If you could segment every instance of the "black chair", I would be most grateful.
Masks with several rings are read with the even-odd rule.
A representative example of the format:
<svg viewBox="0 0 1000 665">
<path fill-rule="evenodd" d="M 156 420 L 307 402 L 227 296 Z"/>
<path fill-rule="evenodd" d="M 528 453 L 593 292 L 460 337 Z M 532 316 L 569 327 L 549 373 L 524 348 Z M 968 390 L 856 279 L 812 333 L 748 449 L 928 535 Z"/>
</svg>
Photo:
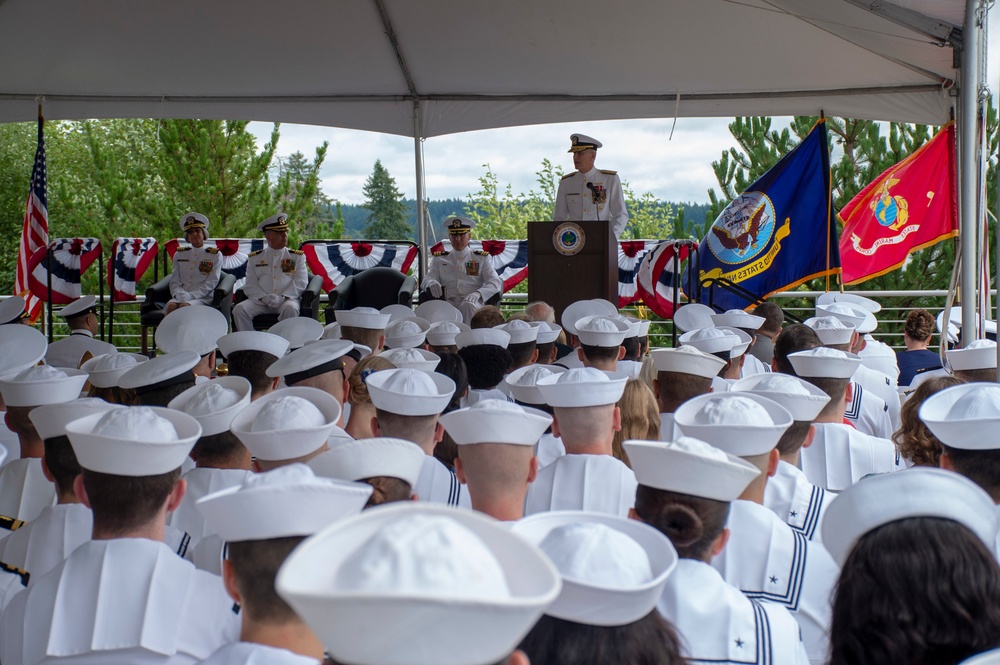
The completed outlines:
<svg viewBox="0 0 1000 665">
<path fill-rule="evenodd" d="M 395 303 L 410 306 L 417 287 L 416 278 L 389 267 L 378 266 L 370 268 L 351 276 L 346 277 L 330 294 L 330 304 L 325 311 L 326 322 L 331 323 L 335 320 L 335 311 L 351 309 L 357 307 L 372 307 L 378 310 Z"/>
<path fill-rule="evenodd" d="M 311 275 L 307 286 L 300 299 L 299 316 L 309 317 L 319 320 L 319 309 L 323 280 L 321 275 Z M 253 317 L 253 330 L 263 331 L 267 330 L 278 322 L 278 313 L 266 313 Z M 234 305 L 247 299 L 247 298 L 242 288 L 235 293 Z"/>
<path fill-rule="evenodd" d="M 142 354 L 148 354 L 148 334 L 149 328 L 156 328 L 164 317 L 163 309 L 171 297 L 169 286 L 172 275 L 168 274 L 160 280 L 147 288 L 145 300 L 140 307 L 141 345 Z M 233 302 L 233 289 L 235 285 L 236 279 L 233 275 L 223 272 L 213 294 L 211 306 L 219 310 L 224 316 L 227 322 L 231 327 L 231 313 Z M 153 348 L 155 352 L 155 339 Z"/>
</svg>

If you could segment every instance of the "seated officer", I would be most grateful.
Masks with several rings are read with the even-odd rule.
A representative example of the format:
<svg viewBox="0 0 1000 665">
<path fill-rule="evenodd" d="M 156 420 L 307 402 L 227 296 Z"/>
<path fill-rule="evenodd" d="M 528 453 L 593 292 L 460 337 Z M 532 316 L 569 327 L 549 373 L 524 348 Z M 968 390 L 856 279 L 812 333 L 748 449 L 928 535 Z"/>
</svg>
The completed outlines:
<svg viewBox="0 0 1000 665">
<path fill-rule="evenodd" d="M 488 253 L 481 251 L 472 251 L 469 245 L 472 230 L 476 224 L 473 220 L 455 216 L 446 223 L 449 233 L 452 250 L 436 253 L 432 260 L 422 285 L 423 289 L 429 291 L 434 298 L 443 298 L 462 311 L 465 322 L 469 323 L 474 313 L 490 298 L 503 291 L 503 284 L 490 261 Z"/>
<path fill-rule="evenodd" d="M 178 248 L 173 260 L 173 269 L 169 287 L 171 298 L 163 311 L 168 314 L 180 307 L 211 304 L 214 290 L 221 278 L 222 256 L 216 247 L 205 246 L 210 220 L 204 215 L 194 211 L 183 216 L 180 221 L 181 229 L 189 246 Z"/>
<path fill-rule="evenodd" d="M 257 228 L 264 233 L 267 244 L 265 248 L 249 254 L 245 284 L 243 288 L 247 300 L 236 305 L 232 313 L 233 321 L 237 330 L 253 330 L 253 317 L 267 313 L 277 313 L 279 321 L 299 315 L 299 301 L 308 284 L 308 274 L 304 252 L 287 247 L 288 224 L 286 214 L 277 214 L 262 222 Z"/>
</svg>

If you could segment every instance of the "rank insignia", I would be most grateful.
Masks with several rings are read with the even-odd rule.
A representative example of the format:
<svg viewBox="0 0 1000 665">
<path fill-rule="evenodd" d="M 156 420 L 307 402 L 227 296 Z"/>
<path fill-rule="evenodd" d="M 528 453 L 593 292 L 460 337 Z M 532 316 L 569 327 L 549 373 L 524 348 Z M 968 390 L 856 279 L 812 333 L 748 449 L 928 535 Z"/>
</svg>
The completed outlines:
<svg viewBox="0 0 1000 665">
<path fill-rule="evenodd" d="M 479 266 L 478 262 L 473 261 L 465 262 L 465 271 L 466 275 L 473 276 L 479 276 Z"/>
<path fill-rule="evenodd" d="M 291 273 L 295 271 L 295 261 L 290 259 L 283 259 L 281 262 L 281 268 L 282 272 L 287 273 Z"/>
</svg>

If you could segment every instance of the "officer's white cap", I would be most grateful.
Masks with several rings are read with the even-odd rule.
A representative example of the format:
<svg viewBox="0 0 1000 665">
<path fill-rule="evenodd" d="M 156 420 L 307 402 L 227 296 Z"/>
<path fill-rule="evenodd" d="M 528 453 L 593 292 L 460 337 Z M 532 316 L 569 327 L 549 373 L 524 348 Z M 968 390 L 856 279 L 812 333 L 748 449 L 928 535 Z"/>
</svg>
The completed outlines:
<svg viewBox="0 0 1000 665">
<path fill-rule="evenodd" d="M 0 391 L 7 406 L 22 407 L 69 402 L 79 398 L 82 390 L 87 381 L 88 375 L 84 370 L 60 369 L 45 365 L 31 366 L 15 375 L 0 378 Z"/>
<path fill-rule="evenodd" d="M 298 536 L 309 536 L 344 518 L 359 514 L 373 491 L 371 485 L 317 477 L 309 467 L 303 464 L 290 464 L 264 473 L 248 475 L 240 485 L 209 494 L 196 502 L 196 506 L 208 526 L 225 542 L 257 541 Z"/>
<path fill-rule="evenodd" d="M 85 416 L 66 424 L 66 432 L 81 467 L 87 470 L 119 476 L 139 477 L 165 474 L 180 468 L 201 434 L 201 427 L 193 417 L 175 410 L 161 407 L 133 406 L 118 406 L 103 412 Z"/>
<path fill-rule="evenodd" d="M 319 476 L 350 481 L 358 481 L 376 477 L 386 477 L 397 478 L 406 482 L 412 487 L 416 484 L 423 469 L 427 456 L 419 446 L 404 439 L 385 437 L 376 437 L 365 439 L 359 439 L 335 446 L 310 460 L 307 465 Z"/>
<path fill-rule="evenodd" d="M 669 577 L 677 564 L 678 556 L 669 539 L 655 529 L 638 521 L 615 516 L 574 511 L 557 511 L 532 515 L 512 525 L 512 531 L 534 543 L 550 558 L 563 579 L 563 589 L 556 601 L 545 611 L 547 615 L 577 623 L 595 626 L 624 626 L 639 620 L 654 610 Z"/>
<path fill-rule="evenodd" d="M 751 341 L 750 336 L 742 330 L 726 327 L 712 327 L 692 330 L 681 335 L 678 339 L 681 345 L 692 346 L 705 353 L 711 354 L 718 353 L 728 353 L 731 358 L 736 358 L 744 354 L 748 348 Z"/>
<path fill-rule="evenodd" d="M 88 295 L 79 298 L 60 310 L 58 315 L 63 318 L 68 319 L 86 312 L 96 307 L 96 296 Z"/>
<path fill-rule="evenodd" d="M 199 364 L 201 357 L 196 351 L 184 350 L 159 356 L 138 364 L 127 371 L 119 377 L 118 384 L 121 388 L 135 390 L 138 394 L 176 383 L 194 380 L 193 368 Z"/>
<path fill-rule="evenodd" d="M 986 339 L 979 339 L 971 342 L 963 348 L 946 351 L 947 360 L 953 371 L 997 368 L 997 345 L 995 341 Z"/>
<path fill-rule="evenodd" d="M 385 330 L 385 345 L 393 349 L 406 349 L 418 347 L 424 344 L 430 325 L 426 320 L 416 317 L 412 317 L 389 323 Z"/>
<path fill-rule="evenodd" d="M 977 382 L 949 387 L 929 396 L 920 407 L 918 415 L 934 436 L 949 447 L 968 450 L 991 450 L 1000 449 L 1000 442 L 995 439 L 995 433 L 1000 422 L 1000 384 Z"/>
<path fill-rule="evenodd" d="M 80 398 L 67 402 L 38 406 L 30 411 L 29 416 L 40 438 L 44 440 L 67 435 L 66 425 L 75 420 L 98 413 L 102 414 L 116 406 L 98 398 Z"/>
<path fill-rule="evenodd" d="M 836 317 L 832 316 L 821 316 L 808 319 L 803 323 L 815 331 L 821 342 L 825 345 L 836 345 L 847 344 L 851 342 L 855 329 L 854 325 L 847 323 Z"/>
<path fill-rule="evenodd" d="M 98 388 L 112 388 L 118 386 L 119 380 L 122 375 L 139 364 L 148 361 L 147 357 L 140 354 L 114 352 L 103 354 L 89 359 L 81 365 L 80 369 L 88 373 L 90 384 Z"/>
<path fill-rule="evenodd" d="M 701 329 L 714 327 L 715 324 L 712 318 L 716 313 L 711 307 L 700 303 L 688 303 L 680 307 L 675 311 L 673 319 L 675 327 L 682 332 L 687 332 Z"/>
<path fill-rule="evenodd" d="M 403 416 L 425 416 L 441 414 L 450 402 L 456 388 L 454 381 L 448 377 L 435 372 L 425 372 L 413 369 L 395 369 L 378 372 L 368 377 L 367 384 L 373 405 L 380 410 Z"/>
<path fill-rule="evenodd" d="M 447 301 L 441 300 L 431 300 L 417 306 L 415 310 L 416 315 L 432 323 L 443 321 L 463 322 L 463 316 L 461 311 Z"/>
<path fill-rule="evenodd" d="M 536 445 L 539 439 L 552 422 L 551 416 L 539 410 L 520 406 L 508 401 L 496 399 L 488 399 L 477 402 L 471 406 L 444 414 L 438 420 L 458 446 L 488 443 L 493 443 L 532 446 Z"/>
<path fill-rule="evenodd" d="M 538 329 L 536 340 L 537 344 L 555 343 L 563 329 L 559 326 L 543 321 L 537 321 L 530 324 Z"/>
<path fill-rule="evenodd" d="M 838 292 L 825 292 L 816 298 L 816 305 L 825 305 L 837 302 L 845 303 L 863 308 L 873 313 L 881 312 L 881 305 L 877 302 L 871 299 L 855 293 L 847 292 L 842 293 Z"/>
<path fill-rule="evenodd" d="M 283 337 L 269 332 L 253 331 L 238 331 L 220 337 L 216 344 L 219 350 L 227 359 L 233 352 L 244 351 L 257 351 L 272 355 L 279 359 L 286 354 L 290 346 L 290 342 Z"/>
<path fill-rule="evenodd" d="M 825 347 L 819 347 L 790 354 L 787 358 L 797 376 L 816 378 L 851 378 L 862 363 L 861 359 L 857 355 Z"/>
<path fill-rule="evenodd" d="M 828 507 L 822 523 L 823 544 L 837 563 L 843 565 L 859 539 L 870 531 L 889 523 L 912 517 L 933 517 L 956 521 L 978 536 L 990 552 L 995 550 L 997 529 L 997 510 L 990 496 L 976 484 L 959 474 L 934 468 L 914 467 L 903 472 L 883 474 L 864 479 L 841 493 Z"/>
<path fill-rule="evenodd" d="M 391 304 L 384 307 L 379 310 L 381 314 L 388 314 L 390 318 L 389 323 L 408 318 L 414 318 L 417 316 L 413 310 L 413 308 L 407 305 L 397 304 Z"/>
<path fill-rule="evenodd" d="M 262 460 L 276 461 L 296 459 L 314 452 L 323 446 L 340 418 L 341 408 L 337 400 L 323 390 L 307 387 L 290 387 L 275 391 L 253 402 L 236 415 L 231 424 L 231 430 L 254 456 Z"/>
<path fill-rule="evenodd" d="M 715 326 L 725 326 L 743 329 L 756 330 L 764 323 L 765 319 L 759 316 L 749 314 L 743 310 L 737 309 L 730 309 L 723 313 L 715 314 L 710 315 Z"/>
<path fill-rule="evenodd" d="M 321 340 L 298 349 L 281 358 L 269 366 L 266 371 L 267 377 L 284 377 L 286 384 L 292 385 L 308 378 L 343 368 L 342 357 L 354 348 L 354 343 L 344 340 Z"/>
<path fill-rule="evenodd" d="M 599 141 L 589 136 L 583 134 L 575 133 L 570 136 L 571 143 L 571 147 L 567 152 L 581 152 L 590 149 L 597 149 L 603 147 L 603 144 Z"/>
<path fill-rule="evenodd" d="M 26 302 L 23 297 L 15 295 L 0 301 L 0 325 L 3 325 L 15 323 L 21 319 L 25 313 Z"/>
<path fill-rule="evenodd" d="M 33 327 L 20 325 L 0 326 L 0 377 L 15 374 L 36 364 L 44 357 L 47 349 L 47 341 L 45 335 Z"/>
<path fill-rule="evenodd" d="M 187 413 L 196 419 L 202 427 L 202 436 L 209 436 L 229 431 L 232 421 L 239 412 L 250 404 L 252 388 L 248 380 L 238 376 L 227 376 L 193 386 L 169 401 L 168 407 Z"/>
<path fill-rule="evenodd" d="M 509 336 L 509 344 L 520 344 L 532 342 L 537 342 L 539 328 L 526 321 L 515 319 L 514 320 L 495 326 L 494 329 L 506 332 Z"/>
<path fill-rule="evenodd" d="M 336 523 L 300 545 L 287 559 L 276 578 L 276 590 L 320 638 L 336 661 L 356 665 L 491 665 L 508 657 L 558 594 L 562 584 L 553 566 L 537 548 L 492 519 L 473 512 L 414 502 L 397 502 Z"/>
<path fill-rule="evenodd" d="M 791 414 L 795 421 L 804 422 L 812 422 L 830 401 L 829 395 L 814 385 L 795 376 L 777 373 L 761 373 L 742 378 L 731 385 L 730 390 L 735 393 L 748 392 L 766 397 L 784 406 Z"/>
<path fill-rule="evenodd" d="M 343 327 L 351 327 L 375 330 L 384 330 L 389 322 L 390 314 L 384 314 L 375 308 L 367 307 L 357 307 L 350 310 L 335 310 L 336 321 Z"/>
<path fill-rule="evenodd" d="M 621 399 L 628 377 L 622 373 L 605 372 L 589 367 L 569 369 L 565 372 L 537 379 L 536 384 L 546 404 L 555 407 L 582 407 L 615 404 Z"/>
<path fill-rule="evenodd" d="M 461 322 L 447 321 L 438 321 L 430 325 L 426 335 L 426 341 L 433 346 L 449 346 L 456 345 L 456 338 L 458 334 L 472 330 L 469 326 Z"/>
<path fill-rule="evenodd" d="M 510 334 L 503 330 L 495 329 L 480 328 L 462 332 L 456 336 L 456 344 L 459 350 L 467 347 L 481 345 L 491 345 L 503 348 L 507 348 L 511 338 Z"/>
<path fill-rule="evenodd" d="M 574 302 L 567 306 L 563 312 L 560 319 L 563 329 L 572 335 L 577 335 L 577 331 L 575 327 L 575 323 L 587 317 L 594 316 L 607 316 L 609 313 L 606 307 L 600 303 L 592 300 L 583 300 Z"/>
<path fill-rule="evenodd" d="M 294 350 L 300 348 L 308 342 L 320 339 L 323 334 L 324 327 L 319 321 L 310 317 L 299 316 L 289 318 L 279 321 L 267 331 L 271 334 L 279 336 L 289 341 L 289 349 Z"/>
<path fill-rule="evenodd" d="M 672 442 L 636 440 L 625 440 L 623 446 L 628 455 L 639 484 L 655 489 L 726 502 L 735 501 L 751 482 L 761 475 L 758 468 L 739 458 L 698 439 L 682 436 Z"/>
<path fill-rule="evenodd" d="M 268 230 L 279 231 L 287 231 L 289 227 L 287 223 L 288 215 L 283 213 L 279 213 L 269 217 L 258 225 L 258 230 L 263 232 Z"/>
<path fill-rule="evenodd" d="M 532 364 L 512 371 L 505 379 L 511 395 L 515 400 L 526 404 L 546 404 L 545 399 L 537 385 L 538 380 L 544 377 L 560 374 L 568 370 L 563 366 Z"/>
<path fill-rule="evenodd" d="M 379 355 L 388 360 L 398 369 L 413 369 L 433 374 L 442 357 L 434 353 L 423 349 L 412 348 L 410 349 L 391 349 L 383 352 Z"/>
<path fill-rule="evenodd" d="M 655 367 L 658 372 L 671 372 L 689 374 L 705 378 L 712 378 L 717 376 L 719 372 L 727 363 L 719 357 L 702 352 L 693 346 L 680 346 L 682 347 L 656 349 L 650 352 Z"/>
<path fill-rule="evenodd" d="M 208 218 L 203 214 L 195 212 L 188 212 L 179 219 L 179 224 L 182 234 L 192 229 L 203 229 L 207 238 L 210 223 Z"/>
<path fill-rule="evenodd" d="M 217 340 L 228 332 L 228 324 L 223 314 L 214 307 L 198 306 L 180 308 L 165 317 L 157 327 L 154 336 L 157 347 L 166 354 L 182 351 L 193 351 L 201 357 L 215 351 Z"/>
<path fill-rule="evenodd" d="M 685 402 L 674 412 L 674 423 L 683 435 L 701 440 L 737 457 L 747 457 L 765 454 L 774 449 L 784 433 L 793 423 L 792 413 L 776 402 L 758 394 L 729 392 L 720 394 L 712 393 L 695 397 Z"/>
<path fill-rule="evenodd" d="M 581 343 L 589 346 L 610 347 L 620 346 L 629 332 L 629 324 L 622 319 L 604 315 L 600 316 L 588 316 L 576 321 L 574 327 Z"/>
</svg>

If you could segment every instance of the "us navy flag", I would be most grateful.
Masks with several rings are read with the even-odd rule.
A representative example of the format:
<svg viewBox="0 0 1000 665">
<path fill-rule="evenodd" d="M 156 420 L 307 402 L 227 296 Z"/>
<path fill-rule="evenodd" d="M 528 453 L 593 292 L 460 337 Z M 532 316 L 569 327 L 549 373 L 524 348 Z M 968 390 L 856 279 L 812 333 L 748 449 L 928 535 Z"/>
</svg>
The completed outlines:
<svg viewBox="0 0 1000 665">
<path fill-rule="evenodd" d="M 718 310 L 749 307 L 753 301 L 719 285 L 716 280 L 727 281 L 759 297 L 796 286 L 812 278 L 839 273 L 840 266 L 835 212 L 832 207 L 830 163 L 825 120 L 821 119 L 803 141 L 727 206 L 716 219 L 698 250 L 700 301 L 711 304 Z M 688 285 L 687 293 L 699 293 L 699 290 Z"/>
</svg>

